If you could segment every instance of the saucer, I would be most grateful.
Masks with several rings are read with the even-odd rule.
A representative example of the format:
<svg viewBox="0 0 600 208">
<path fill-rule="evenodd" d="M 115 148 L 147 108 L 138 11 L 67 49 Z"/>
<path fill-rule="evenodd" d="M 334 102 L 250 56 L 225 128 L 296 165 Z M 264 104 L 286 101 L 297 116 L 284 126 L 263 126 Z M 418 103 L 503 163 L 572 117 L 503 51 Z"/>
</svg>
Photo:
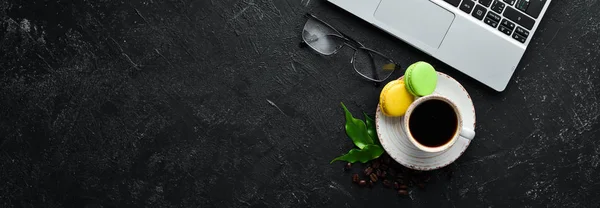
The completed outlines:
<svg viewBox="0 0 600 208">
<path fill-rule="evenodd" d="M 382 146 L 389 155 L 400 164 L 406 167 L 417 170 L 434 170 L 449 165 L 461 156 L 472 141 L 463 137 L 459 137 L 454 145 L 445 151 L 434 153 L 424 152 L 411 143 L 402 129 L 403 117 L 390 117 L 383 115 L 378 104 L 375 118 L 378 137 Z M 473 103 L 467 91 L 463 88 L 461 84 L 446 74 L 438 72 L 438 83 L 435 92 L 448 98 L 455 102 L 463 118 L 463 125 L 475 128 L 475 112 Z"/>
</svg>

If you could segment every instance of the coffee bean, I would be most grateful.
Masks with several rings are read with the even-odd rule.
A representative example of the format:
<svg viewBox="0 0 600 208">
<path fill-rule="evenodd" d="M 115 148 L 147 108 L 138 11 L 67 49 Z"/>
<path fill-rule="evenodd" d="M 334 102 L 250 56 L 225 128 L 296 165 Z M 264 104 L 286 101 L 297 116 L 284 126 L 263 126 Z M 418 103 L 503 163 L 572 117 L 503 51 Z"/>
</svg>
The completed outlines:
<svg viewBox="0 0 600 208">
<path fill-rule="evenodd" d="M 359 175 L 356 173 L 352 175 L 352 180 L 354 183 L 358 183 L 359 181 Z"/>
<path fill-rule="evenodd" d="M 371 166 L 373 169 L 378 169 L 380 167 L 380 163 L 377 159 L 376 162 L 375 160 Z"/>
<path fill-rule="evenodd" d="M 405 184 L 406 183 L 404 179 L 402 178 L 396 178 L 396 181 L 401 184 Z"/>
<path fill-rule="evenodd" d="M 396 173 L 395 169 L 389 169 L 388 172 L 389 176 L 394 177 L 396 177 Z"/>
<path fill-rule="evenodd" d="M 409 195 L 409 188 L 417 187 L 421 189 L 425 188 L 427 184 L 431 179 L 431 172 L 416 170 L 404 167 L 394 161 L 387 155 L 384 155 L 380 158 L 372 161 L 363 167 L 367 167 L 363 171 L 364 176 L 362 176 L 360 172 L 352 174 L 352 183 L 356 183 L 362 187 L 367 187 L 371 188 L 375 187 L 377 181 L 381 181 L 384 187 L 396 190 L 399 195 Z M 352 170 L 353 163 L 344 163 L 344 170 L 347 171 Z M 452 170 L 445 169 L 445 173 L 451 177 L 452 173 Z"/>
<path fill-rule="evenodd" d="M 377 182 L 378 178 L 376 174 L 374 173 L 373 172 L 370 176 L 370 178 L 373 182 Z"/>
<path fill-rule="evenodd" d="M 398 194 L 401 195 L 405 196 L 408 195 L 408 192 L 409 191 L 405 190 L 402 189 L 398 191 Z"/>
<path fill-rule="evenodd" d="M 384 161 L 384 164 L 390 164 L 391 160 L 389 156 L 386 156 L 383 161 Z"/>
<path fill-rule="evenodd" d="M 373 173 L 373 168 L 369 167 L 368 167 L 364 170 L 364 174 L 367 176 L 371 175 L 372 171 Z"/>
<path fill-rule="evenodd" d="M 383 171 L 388 170 L 389 166 L 388 166 L 384 164 L 385 165 L 381 165 L 380 169 L 385 170 Z"/>
<path fill-rule="evenodd" d="M 386 180 L 383 181 L 383 184 L 386 188 L 390 188 L 392 186 L 392 182 L 386 179 Z"/>
</svg>

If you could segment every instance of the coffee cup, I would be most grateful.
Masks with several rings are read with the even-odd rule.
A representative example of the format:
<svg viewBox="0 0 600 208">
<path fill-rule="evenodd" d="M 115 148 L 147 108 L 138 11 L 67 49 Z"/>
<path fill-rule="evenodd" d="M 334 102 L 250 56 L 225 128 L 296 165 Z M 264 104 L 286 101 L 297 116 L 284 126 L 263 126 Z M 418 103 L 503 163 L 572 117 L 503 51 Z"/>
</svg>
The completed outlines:
<svg viewBox="0 0 600 208">
<path fill-rule="evenodd" d="M 429 95 L 417 98 L 408 108 L 403 119 L 402 127 L 408 138 L 417 148 L 423 151 L 432 153 L 444 151 L 453 146 L 460 136 L 470 140 L 474 138 L 475 134 L 473 129 L 463 126 L 463 122 L 461 114 L 456 104 L 451 100 L 444 96 L 436 94 Z"/>
</svg>

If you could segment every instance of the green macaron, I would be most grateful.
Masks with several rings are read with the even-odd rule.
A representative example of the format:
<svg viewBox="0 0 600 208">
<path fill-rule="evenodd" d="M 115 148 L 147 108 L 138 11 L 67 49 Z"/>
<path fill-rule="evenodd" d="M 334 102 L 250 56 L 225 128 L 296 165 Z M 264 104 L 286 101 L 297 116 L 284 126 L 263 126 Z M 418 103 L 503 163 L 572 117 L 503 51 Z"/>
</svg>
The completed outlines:
<svg viewBox="0 0 600 208">
<path fill-rule="evenodd" d="M 416 96 L 425 96 L 433 93 L 436 88 L 437 84 L 437 73 L 432 65 L 426 62 L 420 61 L 409 66 L 404 75 L 405 83 L 407 90 L 412 94 Z"/>
</svg>

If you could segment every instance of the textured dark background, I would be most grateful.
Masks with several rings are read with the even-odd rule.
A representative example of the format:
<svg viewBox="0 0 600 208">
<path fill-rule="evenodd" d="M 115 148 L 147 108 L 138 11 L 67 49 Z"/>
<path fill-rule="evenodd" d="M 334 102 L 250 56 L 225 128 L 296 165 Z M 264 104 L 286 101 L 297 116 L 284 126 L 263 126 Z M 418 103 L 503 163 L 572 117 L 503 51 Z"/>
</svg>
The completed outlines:
<svg viewBox="0 0 600 208">
<path fill-rule="evenodd" d="M 600 78 L 599 74 L 600 0 L 554 1 L 506 91 L 497 93 L 322 0 L 269 0 L 67 1 L 25 1 L 7 0 L 0 4 L 0 207 L 362 207 L 380 204 L 392 207 L 538 207 L 600 207 Z M 432 179 L 424 190 L 411 189 L 409 197 L 400 197 L 394 192 L 383 188 L 363 189 L 350 183 L 350 173 L 342 171 L 342 163 L 329 164 L 330 160 L 348 151 L 353 146 L 343 131 L 344 116 L 339 102 L 344 102 L 353 113 L 374 115 L 380 89 L 359 78 L 350 68 L 348 50 L 334 57 L 322 57 L 298 46 L 304 13 L 310 11 L 346 33 L 406 65 L 423 59 L 460 81 L 472 96 L 477 112 L 477 137 L 462 157 L 445 169 L 431 172 Z M 269 104 L 271 100 L 280 110 Z"/>
</svg>

